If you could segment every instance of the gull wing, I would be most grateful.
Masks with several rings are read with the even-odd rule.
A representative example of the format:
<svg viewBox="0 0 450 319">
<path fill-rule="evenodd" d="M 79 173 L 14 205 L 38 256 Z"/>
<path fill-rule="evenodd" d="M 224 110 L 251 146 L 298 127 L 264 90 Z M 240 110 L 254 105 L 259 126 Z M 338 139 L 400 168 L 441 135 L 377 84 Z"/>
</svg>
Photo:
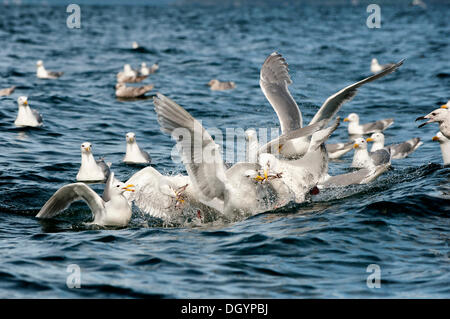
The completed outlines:
<svg viewBox="0 0 450 319">
<path fill-rule="evenodd" d="M 282 133 L 284 134 L 302 127 L 302 116 L 297 104 L 290 93 L 287 86 L 293 83 L 289 75 L 288 65 L 282 55 L 274 51 L 269 57 L 267 57 L 260 71 L 260 86 L 262 91 L 277 114 L 281 127 Z"/>
<path fill-rule="evenodd" d="M 262 153 L 278 153 L 278 146 L 283 144 L 287 141 L 293 139 L 310 136 L 316 132 L 316 131 L 321 130 L 326 122 L 324 120 L 319 122 L 297 129 L 281 135 L 279 137 L 272 140 L 268 143 L 261 147 L 258 151 L 258 155 Z"/>
<path fill-rule="evenodd" d="M 370 156 L 373 162 L 376 166 L 390 163 L 391 159 L 391 156 L 390 151 L 389 151 L 385 149 L 381 149 L 370 153 Z"/>
<path fill-rule="evenodd" d="M 155 110 L 158 116 L 158 120 L 162 132 L 169 134 L 176 140 L 178 150 L 190 178 L 195 187 L 206 197 L 210 199 L 217 198 L 224 200 L 225 184 L 225 169 L 218 146 L 209 134 L 198 121 L 193 118 L 187 111 L 170 99 L 158 92 L 154 100 Z M 204 158 L 206 153 L 209 158 Z"/>
<path fill-rule="evenodd" d="M 362 125 L 363 132 L 366 134 L 370 133 L 379 132 L 384 130 L 390 126 L 394 123 L 394 119 L 390 118 L 392 119 L 385 119 L 374 122 L 368 123 Z"/>
<path fill-rule="evenodd" d="M 336 114 L 344 103 L 351 100 L 356 94 L 358 88 L 367 83 L 371 82 L 395 71 L 399 67 L 403 64 L 404 59 L 395 64 L 376 74 L 366 78 L 360 81 L 350 85 L 329 97 L 324 103 L 315 115 L 309 124 L 313 124 L 317 122 L 324 119 L 328 121 Z"/>
<path fill-rule="evenodd" d="M 320 185 L 326 187 L 335 186 L 345 186 L 361 184 L 365 184 L 370 182 L 374 180 L 388 169 L 389 165 L 387 164 L 375 167 L 375 169 L 371 169 L 365 168 L 349 173 L 333 176 L 332 176 Z"/>
<path fill-rule="evenodd" d="M 94 215 L 105 213 L 105 204 L 98 194 L 85 184 L 83 183 L 72 183 L 74 184 L 69 184 L 62 187 L 47 201 L 36 216 L 38 218 L 51 218 L 57 215 L 62 211 L 70 206 L 74 201 L 82 200 L 87 203 Z"/>
</svg>

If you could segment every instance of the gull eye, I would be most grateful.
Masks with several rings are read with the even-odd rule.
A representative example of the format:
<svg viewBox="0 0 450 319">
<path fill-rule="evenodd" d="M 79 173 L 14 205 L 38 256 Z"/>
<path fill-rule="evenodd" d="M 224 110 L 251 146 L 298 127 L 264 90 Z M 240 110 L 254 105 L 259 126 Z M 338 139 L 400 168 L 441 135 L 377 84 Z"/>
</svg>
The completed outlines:
<svg viewBox="0 0 450 319">
<path fill-rule="evenodd" d="M 120 187 L 120 185 L 115 186 L 118 187 Z"/>
<path fill-rule="evenodd" d="M 435 116 L 437 114 L 433 112 L 432 115 Z"/>
</svg>

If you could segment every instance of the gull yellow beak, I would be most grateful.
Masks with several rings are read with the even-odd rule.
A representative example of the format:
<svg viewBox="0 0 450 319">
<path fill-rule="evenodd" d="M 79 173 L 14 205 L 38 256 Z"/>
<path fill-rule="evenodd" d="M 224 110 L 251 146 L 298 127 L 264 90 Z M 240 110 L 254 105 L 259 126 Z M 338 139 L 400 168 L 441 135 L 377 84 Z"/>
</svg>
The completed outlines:
<svg viewBox="0 0 450 319">
<path fill-rule="evenodd" d="M 432 139 L 432 141 L 439 141 L 439 138 L 437 136 L 433 136 Z"/>
<path fill-rule="evenodd" d="M 366 139 L 366 142 L 373 142 L 374 141 L 372 137 L 371 139 L 370 137 Z"/>
<path fill-rule="evenodd" d="M 359 144 L 354 144 L 353 148 L 355 149 L 359 147 Z"/>
<path fill-rule="evenodd" d="M 268 173 L 267 169 L 264 169 L 264 176 L 265 180 L 268 180 Z"/>
<path fill-rule="evenodd" d="M 348 118 L 344 118 L 343 122 L 348 122 L 350 120 Z"/>
<path fill-rule="evenodd" d="M 445 105 L 442 105 L 441 108 L 448 109 L 448 107 L 445 103 Z"/>
<path fill-rule="evenodd" d="M 24 105 L 28 105 L 28 102 L 26 101 L 23 102 Z"/>
<path fill-rule="evenodd" d="M 91 151 L 91 147 L 86 147 L 86 149 L 85 147 L 86 151 Z"/>
<path fill-rule="evenodd" d="M 123 189 L 126 191 L 130 191 L 132 192 L 136 191 L 134 189 L 130 189 L 130 187 L 136 187 L 132 184 L 130 184 L 122 188 Z"/>
</svg>

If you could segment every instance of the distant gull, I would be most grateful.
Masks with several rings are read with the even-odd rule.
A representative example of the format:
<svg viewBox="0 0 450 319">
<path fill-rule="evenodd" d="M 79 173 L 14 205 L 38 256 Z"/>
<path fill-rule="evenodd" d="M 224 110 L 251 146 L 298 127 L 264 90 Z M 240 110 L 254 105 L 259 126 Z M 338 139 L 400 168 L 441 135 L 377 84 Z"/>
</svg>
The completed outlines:
<svg viewBox="0 0 450 319">
<path fill-rule="evenodd" d="M 371 66 L 370 68 L 371 72 L 375 74 L 387 69 L 396 64 L 393 63 L 386 64 L 381 66 L 376 58 L 373 58 L 371 62 Z"/>
<path fill-rule="evenodd" d="M 426 3 L 424 1 L 420 0 L 413 0 L 411 3 L 412 6 L 419 6 L 424 9 L 428 8 L 427 7 Z"/>
<path fill-rule="evenodd" d="M 439 132 L 431 139 L 434 141 L 435 141 L 439 142 L 441 150 L 442 156 L 444 163 L 444 165 L 446 165 L 450 164 L 450 139 L 449 139 L 446 137 L 440 132 Z"/>
<path fill-rule="evenodd" d="M 101 182 L 105 181 L 108 177 L 110 173 L 110 163 L 107 164 L 103 159 L 95 160 L 95 159 L 91 151 L 92 147 L 91 143 L 87 142 L 81 143 L 81 166 L 77 174 L 76 179 L 77 181 L 90 182 Z"/>
<path fill-rule="evenodd" d="M 154 85 L 152 84 L 136 87 L 126 86 L 126 84 L 121 82 L 120 82 L 115 85 L 116 90 L 115 93 L 116 97 L 121 98 L 135 98 L 144 96 L 147 92 L 151 91 L 154 87 Z"/>
<path fill-rule="evenodd" d="M 62 76 L 63 74 L 63 72 L 59 72 L 49 71 L 45 69 L 44 65 L 42 60 L 38 60 L 40 61 L 37 61 L 37 77 L 43 79 L 56 79 Z"/>
<path fill-rule="evenodd" d="M 131 132 L 130 132 L 126 134 L 126 154 L 124 158 L 123 157 L 123 162 L 128 163 L 134 164 L 149 163 L 151 162 L 151 158 L 149 154 L 146 152 L 141 150 L 138 145 L 136 141 L 135 133 Z"/>
<path fill-rule="evenodd" d="M 208 84 L 209 85 L 211 90 L 226 90 L 233 89 L 237 86 L 236 85 L 235 83 L 231 81 L 227 82 L 220 82 L 220 81 L 216 79 L 212 79 Z"/>
<path fill-rule="evenodd" d="M 385 119 L 374 122 L 363 124 L 359 124 L 359 116 L 355 113 L 350 113 L 344 120 L 344 122 L 349 122 L 348 131 L 349 135 L 363 135 L 383 131 L 389 127 L 394 123 L 394 119 L 390 118 L 391 119 Z"/>
<path fill-rule="evenodd" d="M 130 65 L 131 64 L 125 64 L 122 71 L 117 74 L 117 81 L 120 82 L 124 82 L 133 83 L 140 82 L 146 78 L 147 78 L 147 75 L 144 75 L 140 76 L 137 71 L 132 69 Z"/>
<path fill-rule="evenodd" d="M 102 226 L 127 226 L 132 216 L 132 210 L 128 201 L 123 195 L 126 191 L 134 192 L 133 185 L 127 185 L 117 181 L 109 191 L 109 200 L 105 201 L 94 191 L 84 183 L 79 182 L 66 185 L 60 188 L 44 205 L 36 216 L 38 218 L 46 219 L 55 217 L 62 211 L 69 207 L 73 202 L 81 200 L 87 203 L 94 216 L 94 220 L 90 224 L 94 224 Z"/>
<path fill-rule="evenodd" d="M 28 103 L 28 100 L 26 96 L 20 96 L 17 101 L 18 105 L 18 114 L 16 119 L 14 123 L 17 127 L 38 127 L 43 125 L 43 121 L 42 117 L 37 110 L 31 109 Z"/>
<path fill-rule="evenodd" d="M 148 67 L 147 66 L 145 62 L 142 62 L 140 70 L 140 74 L 146 76 L 147 76 L 154 73 L 159 69 L 159 65 L 157 63 L 153 64 L 150 68 Z"/>
<path fill-rule="evenodd" d="M 329 159 L 337 159 L 353 149 L 353 142 L 349 142 L 345 143 L 325 144 Z"/>
<path fill-rule="evenodd" d="M 402 143 L 389 145 L 384 147 L 385 136 L 381 133 L 375 133 L 365 140 L 368 142 L 374 142 L 371 149 L 371 153 L 381 149 L 386 149 L 390 151 L 391 157 L 393 159 L 401 159 L 406 157 L 416 150 L 420 146 L 424 143 L 420 141 L 420 138 L 413 138 L 406 141 Z"/>
<path fill-rule="evenodd" d="M 417 118 L 416 121 L 423 120 L 428 120 L 428 121 L 419 125 L 419 129 L 427 124 L 434 122 L 437 122 L 439 125 L 439 129 L 441 133 L 445 136 L 450 139 L 450 110 L 449 110 L 447 105 L 444 105 L 440 107 L 442 108 L 436 109 L 427 115 L 426 116 L 422 116 Z"/>
<path fill-rule="evenodd" d="M 132 48 L 134 49 L 138 49 L 139 47 L 139 46 L 138 42 L 134 41 L 132 43 Z"/>
<path fill-rule="evenodd" d="M 303 121 L 301 112 L 297 104 L 290 93 L 288 87 L 292 82 L 286 60 L 278 52 L 274 52 L 266 58 L 260 72 L 260 85 L 261 89 L 275 111 L 278 117 L 281 126 L 282 134 L 288 134 L 303 126 Z M 385 76 L 393 72 L 404 63 L 402 59 L 401 61 L 389 68 L 379 73 L 352 84 L 344 88 L 327 98 L 310 122 L 310 126 L 323 121 L 323 126 L 327 124 L 336 114 L 340 109 L 342 105 L 352 99 L 357 93 L 357 89 L 365 84 Z M 290 140 L 283 145 L 280 152 L 282 156 L 290 158 L 296 158 L 305 154 L 309 146 L 309 137 Z"/>
<path fill-rule="evenodd" d="M 379 165 L 390 164 L 391 160 L 391 156 L 388 150 L 384 149 L 381 149 L 374 152 L 369 153 L 367 149 L 367 141 L 363 138 L 357 138 L 354 142 L 354 147 L 355 151 L 351 167 L 356 168 L 367 168 L 372 169 Z"/>
<path fill-rule="evenodd" d="M 16 87 L 17 86 L 11 86 L 13 87 L 2 89 L 0 91 L 0 96 L 7 96 L 13 93 Z"/>
</svg>

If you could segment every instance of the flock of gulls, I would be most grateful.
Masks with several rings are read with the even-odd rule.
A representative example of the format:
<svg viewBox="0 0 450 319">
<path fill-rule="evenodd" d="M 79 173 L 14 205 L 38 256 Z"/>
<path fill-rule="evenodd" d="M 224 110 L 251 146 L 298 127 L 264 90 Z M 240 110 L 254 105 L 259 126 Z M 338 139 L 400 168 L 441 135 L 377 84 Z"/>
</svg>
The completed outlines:
<svg viewBox="0 0 450 319">
<path fill-rule="evenodd" d="M 267 57 L 260 71 L 260 88 L 277 115 L 282 135 L 264 145 L 260 145 L 255 129 L 246 130 L 246 160 L 227 167 L 223 161 L 220 147 L 202 125 L 182 107 L 169 98 L 157 92 L 153 100 L 161 131 L 173 137 L 188 175 L 164 175 L 151 166 L 147 166 L 134 174 L 125 183 L 117 180 L 110 168 L 111 164 L 93 157 L 91 142 L 81 143 L 81 165 L 76 178 L 77 182 L 63 186 L 44 204 L 36 218 L 53 218 L 63 211 L 75 201 L 82 200 L 88 204 L 94 216 L 92 225 L 125 227 L 131 220 L 133 203 L 143 212 L 166 222 L 189 218 L 201 222 L 207 222 L 218 217 L 230 221 L 282 207 L 290 203 L 302 203 L 326 188 L 369 183 L 386 171 L 393 160 L 405 158 L 415 151 L 422 143 L 418 137 L 398 144 L 385 145 L 385 138 L 382 132 L 394 123 L 394 119 L 384 119 L 371 123 L 360 123 L 357 113 L 350 113 L 344 120 L 348 125 L 349 141 L 335 144 L 326 142 L 340 124 L 340 117 L 335 117 L 342 105 L 353 98 L 361 86 L 385 76 L 397 70 L 404 62 L 381 65 L 373 58 L 371 65 L 373 75 L 346 87 L 327 98 L 323 104 L 306 126 L 301 112 L 288 88 L 292 83 L 286 61 L 279 53 L 275 52 Z M 124 83 L 137 83 L 158 70 L 158 63 L 148 67 L 144 62 L 139 70 L 133 70 L 128 63 L 117 75 L 116 96 L 124 98 L 138 97 L 153 89 L 153 85 L 138 87 L 127 87 Z M 439 131 L 432 140 L 440 143 L 444 164 L 450 164 L 450 102 L 416 120 L 427 120 L 418 127 L 434 122 L 439 123 Z M 18 114 L 14 123 L 18 127 L 41 127 L 44 121 L 38 111 L 30 108 L 27 97 L 18 97 Z M 126 152 L 123 162 L 133 164 L 151 164 L 151 156 L 139 148 L 134 133 L 126 133 Z M 353 149 L 354 154 L 351 166 L 354 170 L 349 173 L 332 176 L 328 174 L 329 161 L 340 157 Z M 42 61 L 37 61 L 37 78 L 58 79 L 63 73 L 46 70 Z M 210 90 L 229 90 L 235 88 L 235 82 L 224 82 L 214 79 L 209 82 Z M 85 182 L 95 182 L 106 183 L 103 193 L 100 197 Z M 0 90 L 0 96 L 11 94 L 16 87 Z M 176 131 L 181 128 L 190 133 L 185 136 L 177 136 Z M 201 143 L 196 142 L 195 138 L 201 138 Z M 373 143 L 369 151 L 369 142 Z"/>
</svg>

